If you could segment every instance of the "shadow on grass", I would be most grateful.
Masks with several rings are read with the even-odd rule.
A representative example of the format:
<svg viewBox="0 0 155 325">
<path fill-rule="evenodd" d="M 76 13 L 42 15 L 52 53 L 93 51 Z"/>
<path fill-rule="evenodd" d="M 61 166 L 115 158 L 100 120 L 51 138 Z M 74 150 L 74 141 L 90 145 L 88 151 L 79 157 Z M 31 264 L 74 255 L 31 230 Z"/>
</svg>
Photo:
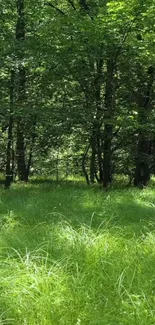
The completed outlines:
<svg viewBox="0 0 155 325">
<path fill-rule="evenodd" d="M 39 262 L 40 257 L 46 259 L 47 253 L 49 257 L 49 263 L 65 261 L 68 259 L 68 265 L 70 265 L 70 256 L 74 255 L 75 260 L 77 255 L 85 264 L 85 247 L 92 243 L 100 234 L 104 251 L 104 237 L 106 242 L 106 236 L 108 236 L 109 246 L 112 240 L 114 247 L 113 253 L 115 257 L 115 249 L 119 249 L 119 254 L 124 254 L 124 246 L 128 240 L 133 246 L 136 239 L 140 240 L 148 234 L 154 231 L 154 224 L 155 208 L 153 204 L 154 196 L 154 192 L 150 191 L 143 192 L 135 190 L 117 191 L 106 193 L 93 188 L 63 186 L 59 187 L 45 185 L 47 186 L 36 186 L 32 185 L 22 186 L 16 186 L 8 191 L 1 191 L 0 216 L 0 255 L 3 260 L 9 258 L 21 261 L 22 260 L 24 265 L 29 257 Z"/>
<path fill-rule="evenodd" d="M 152 303 L 152 289 L 154 282 L 154 236 L 147 234 L 154 229 L 155 203 L 155 194 L 154 190 L 139 191 L 134 189 L 124 190 L 113 190 L 107 193 L 101 191 L 96 188 L 88 188 L 84 186 L 76 186 L 63 184 L 59 186 L 52 184 L 34 184 L 22 185 L 18 184 L 13 186 L 9 191 L 0 191 L 0 256 L 1 264 L 4 268 L 1 272 L 1 278 L 5 280 L 1 285 L 2 294 L 0 300 L 0 312 L 7 311 L 7 317 L 12 317 L 16 319 L 12 324 L 22 324 L 21 317 L 25 317 L 26 309 L 30 313 L 37 308 L 38 303 L 46 306 L 41 313 L 47 317 L 48 306 L 45 302 L 46 296 L 49 300 L 54 281 L 50 287 L 50 281 L 56 278 L 58 283 L 57 290 L 58 294 L 63 282 L 60 274 L 54 278 L 53 265 L 60 269 L 63 264 L 63 271 L 62 275 L 67 274 L 69 282 L 66 277 L 64 281 L 74 294 L 68 304 L 64 312 L 77 306 L 82 310 L 86 307 L 86 313 L 90 314 L 90 310 L 97 310 L 101 324 L 107 312 L 107 324 L 117 323 L 111 320 L 112 314 L 120 312 L 120 320 L 125 313 L 126 324 L 134 323 L 129 308 L 135 309 L 136 304 L 132 307 L 125 294 L 124 288 L 133 294 L 132 299 L 141 299 L 139 292 L 144 292 L 150 299 L 150 307 Z M 126 304 L 119 304 L 120 298 L 121 282 L 122 280 L 122 296 Z M 103 303 L 103 291 L 109 304 L 107 308 Z M 57 307 L 57 295 L 48 303 L 51 311 L 51 301 L 55 301 Z M 67 301 L 66 291 L 63 291 L 63 301 Z M 88 302 L 88 307 L 83 305 L 83 301 Z M 146 235 L 144 239 L 140 238 L 142 234 Z M 93 315 L 95 325 L 96 314 Z M 16 310 L 22 310 L 19 315 Z M 44 292 L 43 281 L 46 285 Z M 112 313 L 108 314 L 111 306 Z M 60 300 L 61 305 L 59 309 L 64 305 Z M 150 323 L 144 320 L 144 324 Z M 141 320 L 137 322 L 141 325 Z M 139 304 L 140 308 L 144 306 Z"/>
<path fill-rule="evenodd" d="M 117 226 L 121 228 L 132 227 L 137 234 L 140 233 L 143 227 L 151 225 L 154 221 L 155 217 L 155 194 L 153 190 L 146 191 L 142 191 L 134 189 L 118 190 L 113 190 L 107 193 L 104 192 L 97 188 L 89 188 L 84 185 L 75 186 L 75 184 L 63 183 L 61 186 L 56 183 L 44 183 L 41 185 L 37 184 L 19 185 L 15 185 L 8 191 L 1 191 L 0 216 L 13 214 L 20 223 L 30 225 L 36 225 L 43 222 L 50 223 L 58 223 L 64 220 L 70 223 L 72 227 L 78 227 L 84 224 L 94 229 L 103 228 L 105 223 L 109 223 L 109 227 Z"/>
</svg>

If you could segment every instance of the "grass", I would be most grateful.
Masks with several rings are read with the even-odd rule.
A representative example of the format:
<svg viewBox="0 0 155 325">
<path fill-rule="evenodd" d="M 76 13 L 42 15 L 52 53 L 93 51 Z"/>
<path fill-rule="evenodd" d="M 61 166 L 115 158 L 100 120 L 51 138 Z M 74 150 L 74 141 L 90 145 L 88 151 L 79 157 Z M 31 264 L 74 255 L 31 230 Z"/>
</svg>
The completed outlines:
<svg viewBox="0 0 155 325">
<path fill-rule="evenodd" d="M 155 325 L 155 189 L 149 188 L 141 191 L 134 189 L 114 189 L 106 193 L 96 188 L 88 188 L 83 184 L 68 183 L 59 185 L 42 183 L 38 184 L 15 185 L 8 191 L 0 189 L 0 324 L 29 325 Z"/>
</svg>

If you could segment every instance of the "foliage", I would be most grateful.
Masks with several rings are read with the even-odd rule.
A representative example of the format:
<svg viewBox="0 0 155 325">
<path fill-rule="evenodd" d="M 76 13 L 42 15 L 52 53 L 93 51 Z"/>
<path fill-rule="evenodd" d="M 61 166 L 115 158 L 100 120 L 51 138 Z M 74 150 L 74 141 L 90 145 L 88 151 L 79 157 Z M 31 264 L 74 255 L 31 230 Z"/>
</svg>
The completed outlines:
<svg viewBox="0 0 155 325">
<path fill-rule="evenodd" d="M 17 0 L 17 6 L 10 1 L 2 1 L 2 11 L 0 17 L 2 32 L 0 37 L 1 49 L 0 73 L 1 79 L 0 113 L 1 117 L 1 150 L 3 157 L 1 169 L 6 169 L 6 188 L 17 175 L 20 180 L 27 181 L 32 170 L 37 172 L 44 155 L 48 155 L 47 162 L 51 159 L 53 151 L 61 152 L 61 157 L 68 146 L 68 140 L 75 145 L 69 145 L 68 158 L 70 154 L 70 147 L 74 148 L 71 154 L 73 161 L 79 155 L 80 172 L 84 174 L 88 183 L 94 183 L 95 179 L 106 187 L 111 183 L 114 172 L 121 170 L 125 175 L 126 169 L 121 167 L 128 164 L 134 178 L 135 185 L 147 185 L 150 174 L 154 172 L 154 156 L 155 152 L 154 143 L 155 134 L 154 129 L 155 118 L 154 109 L 154 80 L 155 70 L 154 37 L 155 33 L 154 22 L 154 1 L 110 1 L 77 0 L 59 1 L 31 1 Z M 51 160 L 51 172 L 47 163 L 47 173 L 52 173 L 53 164 Z"/>
</svg>

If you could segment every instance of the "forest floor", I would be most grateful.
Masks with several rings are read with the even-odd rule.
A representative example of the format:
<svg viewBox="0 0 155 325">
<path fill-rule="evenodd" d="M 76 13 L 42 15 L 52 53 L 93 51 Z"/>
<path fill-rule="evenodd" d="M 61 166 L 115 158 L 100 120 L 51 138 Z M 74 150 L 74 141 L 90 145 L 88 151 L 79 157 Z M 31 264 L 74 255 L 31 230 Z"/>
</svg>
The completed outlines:
<svg viewBox="0 0 155 325">
<path fill-rule="evenodd" d="M 43 183 L 37 184 L 33 183 L 24 186 L 19 184 L 13 185 L 10 190 L 0 190 L 0 324 L 30 325 L 155 325 L 155 189 L 150 187 L 144 190 L 132 189 L 113 189 L 106 193 L 97 188 L 89 188 L 79 183 L 75 184 L 69 183 L 60 185 Z"/>
</svg>

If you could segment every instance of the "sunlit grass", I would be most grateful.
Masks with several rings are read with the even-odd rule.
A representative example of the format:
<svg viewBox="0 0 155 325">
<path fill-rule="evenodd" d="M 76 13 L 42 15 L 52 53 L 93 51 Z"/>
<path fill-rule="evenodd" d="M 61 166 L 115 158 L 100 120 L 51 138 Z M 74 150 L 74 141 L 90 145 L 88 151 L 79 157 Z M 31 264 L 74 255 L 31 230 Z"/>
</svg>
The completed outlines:
<svg viewBox="0 0 155 325">
<path fill-rule="evenodd" d="M 124 189 L 120 190 L 114 189 L 106 193 L 98 188 L 88 188 L 84 185 L 64 184 L 59 185 L 53 184 L 42 184 L 14 185 L 9 191 L 1 190 L 0 197 L 0 324 L 29 325 L 145 325 L 155 324 L 155 209 L 155 191 L 152 187 L 142 191 L 134 189 Z"/>
</svg>

